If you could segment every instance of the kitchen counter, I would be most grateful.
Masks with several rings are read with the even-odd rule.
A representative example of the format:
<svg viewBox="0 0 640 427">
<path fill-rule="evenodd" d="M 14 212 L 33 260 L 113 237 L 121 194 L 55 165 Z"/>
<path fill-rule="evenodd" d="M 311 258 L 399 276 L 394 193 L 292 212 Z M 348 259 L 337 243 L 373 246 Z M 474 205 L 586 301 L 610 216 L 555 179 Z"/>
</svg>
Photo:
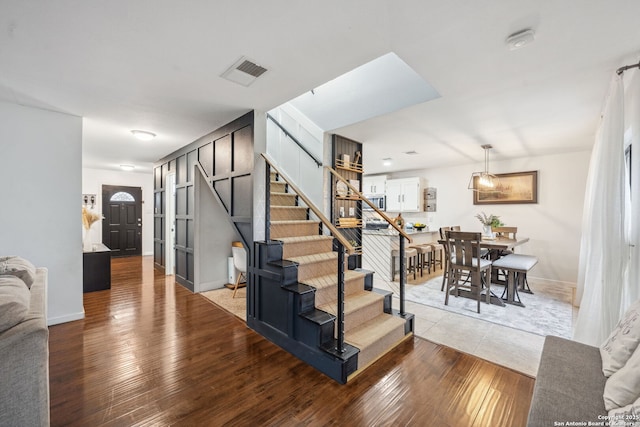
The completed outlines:
<svg viewBox="0 0 640 427">
<path fill-rule="evenodd" d="M 365 234 L 383 236 L 398 236 L 398 232 L 394 229 L 381 229 L 377 230 L 373 229 L 367 229 L 365 228 L 361 231 Z M 420 231 L 413 229 L 409 230 L 405 230 L 406 234 L 412 237 L 415 235 L 421 235 L 426 234 L 437 233 L 437 231 L 429 230 L 424 230 Z"/>
</svg>

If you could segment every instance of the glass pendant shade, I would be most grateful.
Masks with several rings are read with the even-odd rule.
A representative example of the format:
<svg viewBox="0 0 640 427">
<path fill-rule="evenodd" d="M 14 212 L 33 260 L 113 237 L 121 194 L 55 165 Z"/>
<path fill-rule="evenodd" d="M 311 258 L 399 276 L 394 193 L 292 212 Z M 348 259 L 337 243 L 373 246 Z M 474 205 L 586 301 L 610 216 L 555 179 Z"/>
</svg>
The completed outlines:
<svg viewBox="0 0 640 427">
<path fill-rule="evenodd" d="M 489 166 L 488 153 L 492 146 L 487 144 L 481 146 L 485 151 L 485 167 L 483 172 L 473 172 L 468 185 L 468 189 L 480 192 L 494 192 L 498 191 L 500 181 L 496 175 L 489 173 Z"/>
</svg>

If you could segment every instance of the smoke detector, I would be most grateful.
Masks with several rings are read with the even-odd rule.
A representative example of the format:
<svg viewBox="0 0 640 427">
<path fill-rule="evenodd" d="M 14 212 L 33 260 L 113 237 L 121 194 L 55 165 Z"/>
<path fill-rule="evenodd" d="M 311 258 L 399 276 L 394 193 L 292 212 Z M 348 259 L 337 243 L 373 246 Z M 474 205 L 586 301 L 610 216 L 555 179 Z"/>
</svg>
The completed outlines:
<svg viewBox="0 0 640 427">
<path fill-rule="evenodd" d="M 516 50 L 521 48 L 533 42 L 535 37 L 535 32 L 531 29 L 526 29 L 515 33 L 507 37 L 506 42 L 507 45 L 510 50 Z"/>
<path fill-rule="evenodd" d="M 228 80 L 246 87 L 250 86 L 255 80 L 267 71 L 267 69 L 259 65 L 253 61 L 243 56 L 224 72 L 221 76 L 222 77 Z"/>
</svg>

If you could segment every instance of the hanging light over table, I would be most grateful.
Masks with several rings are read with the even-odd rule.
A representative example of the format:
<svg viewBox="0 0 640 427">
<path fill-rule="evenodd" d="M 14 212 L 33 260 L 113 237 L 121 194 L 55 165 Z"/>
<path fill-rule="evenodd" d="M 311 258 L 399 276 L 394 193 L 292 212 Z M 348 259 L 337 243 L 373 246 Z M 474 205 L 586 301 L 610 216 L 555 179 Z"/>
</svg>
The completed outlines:
<svg viewBox="0 0 640 427">
<path fill-rule="evenodd" d="M 489 151 L 492 147 L 489 143 L 481 146 L 485 151 L 485 155 L 484 172 L 473 172 L 467 189 L 480 192 L 498 192 L 499 184 L 499 179 L 496 175 L 489 173 Z"/>
</svg>

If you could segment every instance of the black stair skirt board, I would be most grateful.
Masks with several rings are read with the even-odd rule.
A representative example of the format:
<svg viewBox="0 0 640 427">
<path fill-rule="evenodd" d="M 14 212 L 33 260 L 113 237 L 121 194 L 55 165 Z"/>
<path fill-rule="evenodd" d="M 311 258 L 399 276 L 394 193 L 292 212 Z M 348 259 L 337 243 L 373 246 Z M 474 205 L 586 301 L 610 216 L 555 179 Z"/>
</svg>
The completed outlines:
<svg viewBox="0 0 640 427">
<path fill-rule="evenodd" d="M 253 270 L 252 293 L 255 297 L 256 304 L 254 316 L 248 316 L 247 325 L 266 338 L 343 385 L 347 380 L 348 376 L 357 369 L 359 349 L 345 343 L 344 353 L 337 352 L 334 337 L 334 316 L 315 308 L 315 288 L 297 282 L 297 264 L 281 259 L 282 243 L 278 241 L 255 242 L 255 252 L 258 263 Z"/>
<path fill-rule="evenodd" d="M 345 384 L 351 374 L 357 371 L 359 349 L 345 343 L 343 352 L 338 352 L 334 335 L 335 316 L 315 308 L 315 288 L 308 285 L 298 283 L 298 263 L 282 260 L 282 242 L 275 240 L 267 242 L 254 242 L 255 267 L 250 269 L 253 279 L 250 283 L 249 293 L 255 302 L 254 311 L 247 316 L 247 326 L 282 348 L 341 384 Z M 392 292 L 373 288 L 373 273 L 365 270 L 359 270 L 365 273 L 365 289 L 384 296 L 384 312 L 405 319 L 404 334 L 408 335 L 414 331 L 414 315 L 407 313 L 402 317 L 397 310 L 392 310 Z"/>
</svg>

